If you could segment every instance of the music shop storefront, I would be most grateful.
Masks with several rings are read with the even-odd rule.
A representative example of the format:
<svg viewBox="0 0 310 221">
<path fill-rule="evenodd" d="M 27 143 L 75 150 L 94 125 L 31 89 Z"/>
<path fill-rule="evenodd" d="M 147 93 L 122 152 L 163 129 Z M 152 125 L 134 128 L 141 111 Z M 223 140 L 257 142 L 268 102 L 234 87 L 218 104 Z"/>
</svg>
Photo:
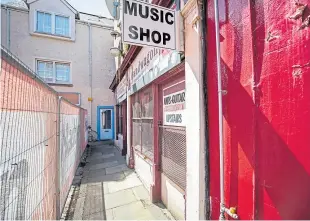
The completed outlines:
<svg viewBox="0 0 310 221">
<path fill-rule="evenodd" d="M 133 59 L 131 64 L 124 72 L 124 76 L 119 80 L 119 84 L 114 84 L 114 90 L 117 102 L 117 114 L 116 118 L 117 126 L 117 139 L 115 142 L 129 158 L 129 166 L 133 167 L 146 188 L 150 193 L 153 202 L 162 201 L 171 212 L 178 219 L 185 219 L 185 213 L 186 164 L 186 130 L 185 125 L 186 117 L 184 113 L 186 108 L 185 97 L 185 66 L 179 53 L 174 51 L 147 47 L 143 47 Z M 130 138 L 128 143 L 127 152 L 125 146 L 126 132 Z"/>
</svg>

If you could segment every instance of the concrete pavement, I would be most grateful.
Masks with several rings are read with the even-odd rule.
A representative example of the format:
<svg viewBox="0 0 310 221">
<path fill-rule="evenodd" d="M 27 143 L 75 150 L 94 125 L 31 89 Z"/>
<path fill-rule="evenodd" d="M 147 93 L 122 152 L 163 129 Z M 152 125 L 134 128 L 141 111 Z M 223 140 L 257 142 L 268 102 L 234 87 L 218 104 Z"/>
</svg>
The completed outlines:
<svg viewBox="0 0 310 221">
<path fill-rule="evenodd" d="M 92 145 L 90 151 L 87 161 L 88 162 L 84 168 L 80 167 L 77 171 L 64 211 L 62 219 L 73 220 L 168 220 L 174 220 L 173 217 L 162 204 L 152 204 L 148 192 L 145 188 L 135 172 L 126 166 L 125 157 L 121 156 L 120 152 L 113 145 L 109 145 L 102 142 L 97 142 Z"/>
</svg>

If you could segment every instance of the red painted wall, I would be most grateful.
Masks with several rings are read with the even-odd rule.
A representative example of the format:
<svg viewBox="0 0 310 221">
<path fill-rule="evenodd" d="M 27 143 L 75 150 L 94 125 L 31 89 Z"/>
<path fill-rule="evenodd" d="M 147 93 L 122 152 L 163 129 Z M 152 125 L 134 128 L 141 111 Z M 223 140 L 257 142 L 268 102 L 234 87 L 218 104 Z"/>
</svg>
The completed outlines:
<svg viewBox="0 0 310 221">
<path fill-rule="evenodd" d="M 310 27 L 298 30 L 309 15 L 310 0 L 302 0 L 298 2 L 309 5 L 302 17 L 296 20 L 288 18 L 296 12 L 297 6 L 293 0 L 261 0 L 257 1 L 235 0 L 219 0 L 220 12 L 221 55 L 222 82 L 223 89 L 229 92 L 223 98 L 223 103 L 225 158 L 225 200 L 226 206 L 237 206 L 240 219 L 310 219 L 310 149 L 309 145 L 310 141 Z M 210 183 L 211 205 L 211 219 L 217 219 L 219 215 L 219 163 L 218 112 L 214 12 L 213 1 L 208 1 L 207 12 L 207 73 L 210 149 Z"/>
</svg>

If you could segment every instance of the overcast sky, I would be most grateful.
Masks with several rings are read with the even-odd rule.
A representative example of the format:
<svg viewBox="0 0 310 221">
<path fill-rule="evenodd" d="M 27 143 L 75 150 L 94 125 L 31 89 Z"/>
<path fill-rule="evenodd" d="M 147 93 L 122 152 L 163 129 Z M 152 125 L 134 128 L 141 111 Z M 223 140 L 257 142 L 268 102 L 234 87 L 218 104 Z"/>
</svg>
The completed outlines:
<svg viewBox="0 0 310 221">
<path fill-rule="evenodd" d="M 108 9 L 106 5 L 106 0 L 67 0 L 69 3 L 79 11 L 97 15 L 100 15 L 106 17 L 111 17 L 111 16 Z M 108 0 L 110 1 L 112 0 Z"/>
<path fill-rule="evenodd" d="M 80 12 L 83 12 L 96 15 L 100 15 L 104 17 L 111 18 L 113 18 L 112 17 L 106 5 L 106 1 L 107 1 L 112 5 L 114 0 L 67 0 L 72 6 Z M 24 0 L 0 0 L 1 3 L 14 2 L 20 2 Z M 52 1 L 54 0 L 49 0 Z"/>
</svg>

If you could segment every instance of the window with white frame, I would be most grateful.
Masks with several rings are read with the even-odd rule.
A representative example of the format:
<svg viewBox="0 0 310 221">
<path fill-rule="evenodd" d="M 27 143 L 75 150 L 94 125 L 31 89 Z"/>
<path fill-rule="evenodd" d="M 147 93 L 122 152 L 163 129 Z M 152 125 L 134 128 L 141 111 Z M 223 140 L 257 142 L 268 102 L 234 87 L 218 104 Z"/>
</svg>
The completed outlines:
<svg viewBox="0 0 310 221">
<path fill-rule="evenodd" d="M 42 33 L 49 34 L 66 37 L 70 37 L 70 17 L 68 16 L 59 15 L 52 13 L 37 11 L 36 14 L 36 32 Z"/>
<path fill-rule="evenodd" d="M 62 16 L 58 15 L 56 15 L 55 18 L 55 34 L 58 35 L 65 36 L 69 36 L 69 17 Z"/>
<path fill-rule="evenodd" d="M 53 83 L 66 84 L 71 83 L 71 78 L 70 63 L 60 62 L 51 61 L 37 60 L 37 73 L 45 82 L 49 83 Z"/>
<path fill-rule="evenodd" d="M 52 33 L 52 15 L 49 13 L 41 12 L 37 12 L 37 26 L 36 28 L 38 32 L 47 33 Z"/>
</svg>

